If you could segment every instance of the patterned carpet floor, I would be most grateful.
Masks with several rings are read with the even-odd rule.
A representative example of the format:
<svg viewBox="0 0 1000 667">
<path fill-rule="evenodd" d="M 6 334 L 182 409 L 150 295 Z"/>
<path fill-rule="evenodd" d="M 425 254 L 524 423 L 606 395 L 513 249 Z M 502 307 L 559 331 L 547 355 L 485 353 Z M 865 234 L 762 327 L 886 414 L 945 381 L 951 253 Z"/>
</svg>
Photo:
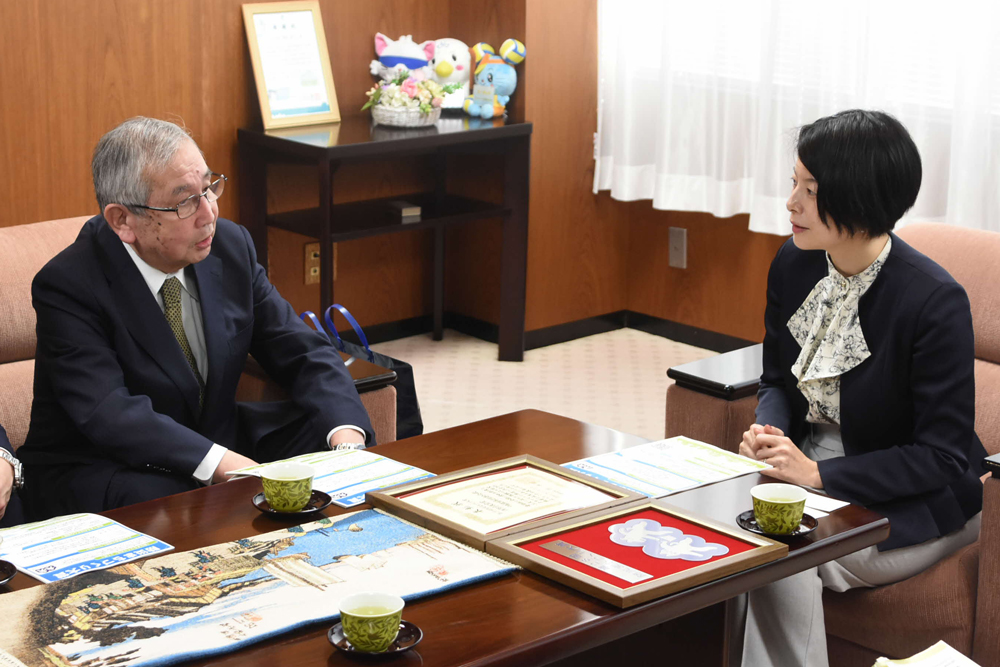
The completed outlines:
<svg viewBox="0 0 1000 667">
<path fill-rule="evenodd" d="M 652 439 L 663 439 L 668 367 L 715 355 L 717 353 L 632 329 L 620 329 L 526 352 L 524 362 L 498 362 L 496 345 L 446 329 L 443 341 L 433 341 L 430 333 L 374 345 L 373 349 L 412 364 L 425 430 L 430 432 L 526 408 L 535 408 Z"/>
</svg>

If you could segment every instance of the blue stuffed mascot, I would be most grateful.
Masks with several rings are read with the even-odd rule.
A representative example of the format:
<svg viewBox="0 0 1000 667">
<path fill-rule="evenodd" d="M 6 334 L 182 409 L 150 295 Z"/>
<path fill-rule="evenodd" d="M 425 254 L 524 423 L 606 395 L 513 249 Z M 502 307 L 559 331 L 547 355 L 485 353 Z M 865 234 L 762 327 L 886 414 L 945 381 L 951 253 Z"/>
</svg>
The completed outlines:
<svg viewBox="0 0 1000 667">
<path fill-rule="evenodd" d="M 463 108 L 469 115 L 487 119 L 503 115 L 507 104 L 517 85 L 517 78 L 515 67 L 524 60 L 526 52 L 523 43 L 513 39 L 508 39 L 501 45 L 499 56 L 490 45 L 483 43 L 476 44 L 472 49 L 473 55 L 477 64 L 474 73 L 474 94 L 466 98 Z"/>
</svg>

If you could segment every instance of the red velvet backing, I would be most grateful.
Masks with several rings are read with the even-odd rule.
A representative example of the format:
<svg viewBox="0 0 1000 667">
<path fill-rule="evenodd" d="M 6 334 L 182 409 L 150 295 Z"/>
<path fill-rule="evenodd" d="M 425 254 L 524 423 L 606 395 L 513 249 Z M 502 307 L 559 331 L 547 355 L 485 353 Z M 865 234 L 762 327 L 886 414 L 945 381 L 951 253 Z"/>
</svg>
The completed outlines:
<svg viewBox="0 0 1000 667">
<path fill-rule="evenodd" d="M 622 515 L 609 520 L 524 543 L 519 546 L 527 551 L 623 589 L 650 582 L 663 577 L 725 559 L 754 549 L 755 545 L 732 538 L 725 534 L 688 522 L 656 509 L 649 508 L 630 514 Z M 662 526 L 677 528 L 687 535 L 702 537 L 708 542 L 720 544 L 729 548 L 729 554 L 714 557 L 704 561 L 688 561 L 680 559 L 662 559 L 649 556 L 643 552 L 641 547 L 624 546 L 611 541 L 609 527 L 634 519 L 652 519 Z M 632 584 L 584 564 L 545 549 L 540 546 L 558 539 L 567 542 L 652 575 L 652 579 Z"/>
</svg>

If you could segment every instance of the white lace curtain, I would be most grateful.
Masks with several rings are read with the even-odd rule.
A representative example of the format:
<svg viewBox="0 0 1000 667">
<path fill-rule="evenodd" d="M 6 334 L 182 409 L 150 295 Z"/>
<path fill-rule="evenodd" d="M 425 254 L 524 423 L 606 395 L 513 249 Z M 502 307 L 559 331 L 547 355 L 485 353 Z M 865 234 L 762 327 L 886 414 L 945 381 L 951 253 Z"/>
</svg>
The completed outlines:
<svg viewBox="0 0 1000 667">
<path fill-rule="evenodd" d="M 789 192 L 797 127 L 847 108 L 881 109 L 899 117 L 917 143 L 923 160 L 923 182 L 918 200 L 903 221 L 930 220 L 1000 232 L 1000 2 L 988 1 L 848 0 L 821 3 L 786 0 L 599 0 L 599 104 L 594 191 L 607 190 L 618 200 L 651 199 L 657 209 L 707 212 L 722 218 L 750 212 L 750 230 L 778 234 L 791 233 L 784 204 Z"/>
</svg>

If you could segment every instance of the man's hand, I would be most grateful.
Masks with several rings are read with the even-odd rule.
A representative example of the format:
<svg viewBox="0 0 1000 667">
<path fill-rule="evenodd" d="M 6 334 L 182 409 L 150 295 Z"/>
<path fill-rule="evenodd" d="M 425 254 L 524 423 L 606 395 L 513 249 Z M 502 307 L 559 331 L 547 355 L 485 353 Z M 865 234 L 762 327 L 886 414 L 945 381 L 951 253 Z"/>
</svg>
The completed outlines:
<svg viewBox="0 0 1000 667">
<path fill-rule="evenodd" d="M 233 478 L 225 474 L 228 472 L 250 466 L 257 465 L 255 461 L 229 449 L 223 456 L 213 475 L 212 482 L 213 484 L 227 481 Z"/>
<path fill-rule="evenodd" d="M 4 516 L 13 488 L 14 474 L 13 466 L 5 460 L 0 460 L 0 519 Z"/>
<path fill-rule="evenodd" d="M 810 459 L 788 438 L 777 428 L 765 425 L 764 432 L 755 435 L 756 459 L 770 464 L 773 468 L 760 471 L 764 475 L 795 484 L 808 486 L 819 489 L 824 487 L 816 462 Z"/>
<path fill-rule="evenodd" d="M 329 445 L 331 449 L 335 449 L 338 445 L 346 443 L 356 443 L 365 444 L 365 435 L 362 433 L 351 428 L 343 428 L 333 433 L 329 440 Z"/>
</svg>

